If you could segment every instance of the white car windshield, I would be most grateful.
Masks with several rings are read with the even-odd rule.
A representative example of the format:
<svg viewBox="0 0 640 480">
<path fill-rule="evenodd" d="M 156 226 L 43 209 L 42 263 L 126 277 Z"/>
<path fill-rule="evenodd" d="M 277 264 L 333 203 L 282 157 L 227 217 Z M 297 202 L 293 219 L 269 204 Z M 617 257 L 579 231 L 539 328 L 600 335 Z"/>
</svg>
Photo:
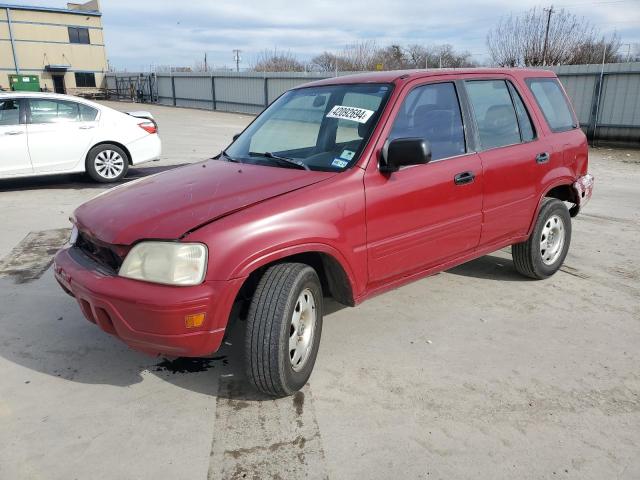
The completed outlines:
<svg viewBox="0 0 640 480">
<path fill-rule="evenodd" d="M 355 164 L 365 146 L 393 88 L 388 84 L 344 84 L 331 86 L 309 87 L 288 91 L 263 112 L 225 151 L 222 159 L 282 167 L 329 171 L 341 171 Z"/>
</svg>

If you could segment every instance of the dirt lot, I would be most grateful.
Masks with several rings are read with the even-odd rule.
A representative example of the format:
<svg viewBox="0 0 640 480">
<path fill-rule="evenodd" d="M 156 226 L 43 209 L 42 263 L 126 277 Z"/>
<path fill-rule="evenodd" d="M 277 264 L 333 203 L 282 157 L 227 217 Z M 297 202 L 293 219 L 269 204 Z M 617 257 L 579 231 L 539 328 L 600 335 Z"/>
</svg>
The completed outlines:
<svg viewBox="0 0 640 480">
<path fill-rule="evenodd" d="M 148 479 L 307 478 L 356 479 L 507 478 L 640 479 L 640 353 L 640 151 L 601 149 L 591 151 L 591 169 L 597 181 L 594 199 L 574 222 L 572 245 L 566 264 L 556 276 L 541 282 L 525 280 L 515 272 L 508 251 L 501 251 L 375 298 L 353 310 L 330 304 L 316 369 L 306 389 L 290 399 L 266 400 L 246 389 L 236 348 L 239 331 L 214 359 L 169 362 L 135 353 L 82 318 L 78 305 L 58 288 L 49 269 L 52 253 L 66 239 L 69 213 L 78 205 L 102 190 L 80 176 L 0 182 L 3 234 L 0 238 L 0 344 L 0 479 Z M 133 178 L 217 153 L 250 120 L 248 116 L 149 106 L 159 120 L 165 154 L 162 161 L 132 170 Z M 116 104 L 117 109 L 132 109 L 132 105 Z"/>
</svg>

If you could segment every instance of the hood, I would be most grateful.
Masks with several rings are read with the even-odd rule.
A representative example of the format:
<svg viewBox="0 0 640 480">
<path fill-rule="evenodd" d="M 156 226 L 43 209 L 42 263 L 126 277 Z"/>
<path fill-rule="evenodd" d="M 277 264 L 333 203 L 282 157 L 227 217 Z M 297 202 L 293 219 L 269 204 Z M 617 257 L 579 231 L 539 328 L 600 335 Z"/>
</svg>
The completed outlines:
<svg viewBox="0 0 640 480">
<path fill-rule="evenodd" d="M 213 160 L 174 169 L 114 188 L 80 206 L 74 213 L 78 227 L 95 238 L 110 244 L 128 245 L 142 239 L 178 239 L 186 233 L 214 220 L 257 203 L 316 183 L 332 177 L 337 173 L 241 164 Z"/>
</svg>

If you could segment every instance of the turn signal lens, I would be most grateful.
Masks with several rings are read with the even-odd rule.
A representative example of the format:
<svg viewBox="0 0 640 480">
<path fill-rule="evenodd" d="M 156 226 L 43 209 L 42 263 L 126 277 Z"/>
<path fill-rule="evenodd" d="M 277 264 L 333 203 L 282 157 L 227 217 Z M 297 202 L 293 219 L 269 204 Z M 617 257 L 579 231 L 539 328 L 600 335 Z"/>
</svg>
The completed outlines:
<svg viewBox="0 0 640 480">
<path fill-rule="evenodd" d="M 186 328 L 196 328 L 202 326 L 206 317 L 206 313 L 199 313 L 197 314 L 191 314 L 185 316 L 185 324 Z"/>
</svg>

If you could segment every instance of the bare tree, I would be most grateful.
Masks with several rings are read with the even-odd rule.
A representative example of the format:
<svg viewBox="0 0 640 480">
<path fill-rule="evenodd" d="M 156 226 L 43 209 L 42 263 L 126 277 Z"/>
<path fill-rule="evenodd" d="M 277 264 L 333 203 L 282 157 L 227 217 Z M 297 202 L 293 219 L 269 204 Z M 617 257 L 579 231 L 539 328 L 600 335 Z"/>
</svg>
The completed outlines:
<svg viewBox="0 0 640 480">
<path fill-rule="evenodd" d="M 479 66 L 472 58 L 471 52 L 463 51 L 456 51 L 452 45 L 448 44 L 425 47 L 421 45 L 414 44 L 408 46 L 405 50 L 407 68 L 452 68 L 475 67 Z"/>
<path fill-rule="evenodd" d="M 408 68 L 408 63 L 405 51 L 400 45 L 390 45 L 383 48 L 377 49 L 373 56 L 373 61 L 377 70 L 381 64 L 383 70 L 399 70 Z"/>
<path fill-rule="evenodd" d="M 387 70 L 434 68 L 441 66 L 447 68 L 474 67 L 478 65 L 471 58 L 471 53 L 463 51 L 457 51 L 449 44 L 427 47 L 417 44 L 412 44 L 406 47 L 397 44 L 393 44 L 385 47 L 377 47 L 374 41 L 366 41 L 346 46 L 342 51 L 337 54 L 326 51 L 312 59 L 313 70 L 327 72 L 336 70 L 343 71 L 368 71 L 380 69 Z"/>
<path fill-rule="evenodd" d="M 343 72 L 355 71 L 390 70 L 433 68 L 441 67 L 446 68 L 474 67 L 478 64 L 472 60 L 469 52 L 455 50 L 452 45 L 446 44 L 427 47 L 417 44 L 413 44 L 406 47 L 397 44 L 393 44 L 385 47 L 378 47 L 374 41 L 369 40 L 347 45 L 338 53 L 326 51 L 312 58 L 306 68 L 292 53 L 273 50 L 266 50 L 261 53 L 251 69 L 255 71 L 271 72 L 278 71 L 300 71 L 307 70 L 323 72 L 333 72 L 337 70 Z"/>
<path fill-rule="evenodd" d="M 265 72 L 283 72 L 287 71 L 292 72 L 299 72 L 304 71 L 304 66 L 290 51 L 282 52 L 274 49 L 272 50 L 265 50 L 259 54 L 256 61 L 251 69 L 254 71 Z"/>
<path fill-rule="evenodd" d="M 507 67 L 553 65 L 576 63 L 592 63 L 592 59 L 599 54 L 600 58 L 597 63 L 602 62 L 602 54 L 605 44 L 610 52 L 605 60 L 609 62 L 618 61 L 617 51 L 620 43 L 615 35 L 608 43 L 603 38 L 599 40 L 596 28 L 586 20 L 564 10 L 554 11 L 552 15 L 539 8 L 533 8 L 521 14 L 503 17 L 487 36 L 487 43 L 492 60 L 498 65 Z"/>
<path fill-rule="evenodd" d="M 452 68 L 475 67 L 478 65 L 471 59 L 471 55 L 468 51 L 456 52 L 452 45 L 446 44 L 436 47 L 435 54 L 433 59 L 434 63 L 437 62 L 436 66 L 444 68 Z"/>
<path fill-rule="evenodd" d="M 417 44 L 411 44 L 405 48 L 405 55 L 407 68 L 418 69 L 437 66 L 433 63 L 434 57 L 425 46 Z"/>
<path fill-rule="evenodd" d="M 335 71 L 338 65 L 339 59 L 337 55 L 330 52 L 326 51 L 312 58 L 311 63 L 314 70 L 322 72 L 328 72 Z"/>
<path fill-rule="evenodd" d="M 604 53 L 604 59 L 605 63 L 615 63 L 623 60 L 619 52 L 621 45 L 620 40 L 615 33 L 608 41 L 603 37 L 597 41 L 590 39 L 579 45 L 572 54 L 566 63 L 571 64 L 595 64 L 602 63 Z"/>
<path fill-rule="evenodd" d="M 338 66 L 339 70 L 344 71 L 364 71 L 373 70 L 375 67 L 375 57 L 378 49 L 375 42 L 371 40 L 359 42 L 353 44 L 347 45 L 338 56 L 339 61 Z"/>
</svg>

